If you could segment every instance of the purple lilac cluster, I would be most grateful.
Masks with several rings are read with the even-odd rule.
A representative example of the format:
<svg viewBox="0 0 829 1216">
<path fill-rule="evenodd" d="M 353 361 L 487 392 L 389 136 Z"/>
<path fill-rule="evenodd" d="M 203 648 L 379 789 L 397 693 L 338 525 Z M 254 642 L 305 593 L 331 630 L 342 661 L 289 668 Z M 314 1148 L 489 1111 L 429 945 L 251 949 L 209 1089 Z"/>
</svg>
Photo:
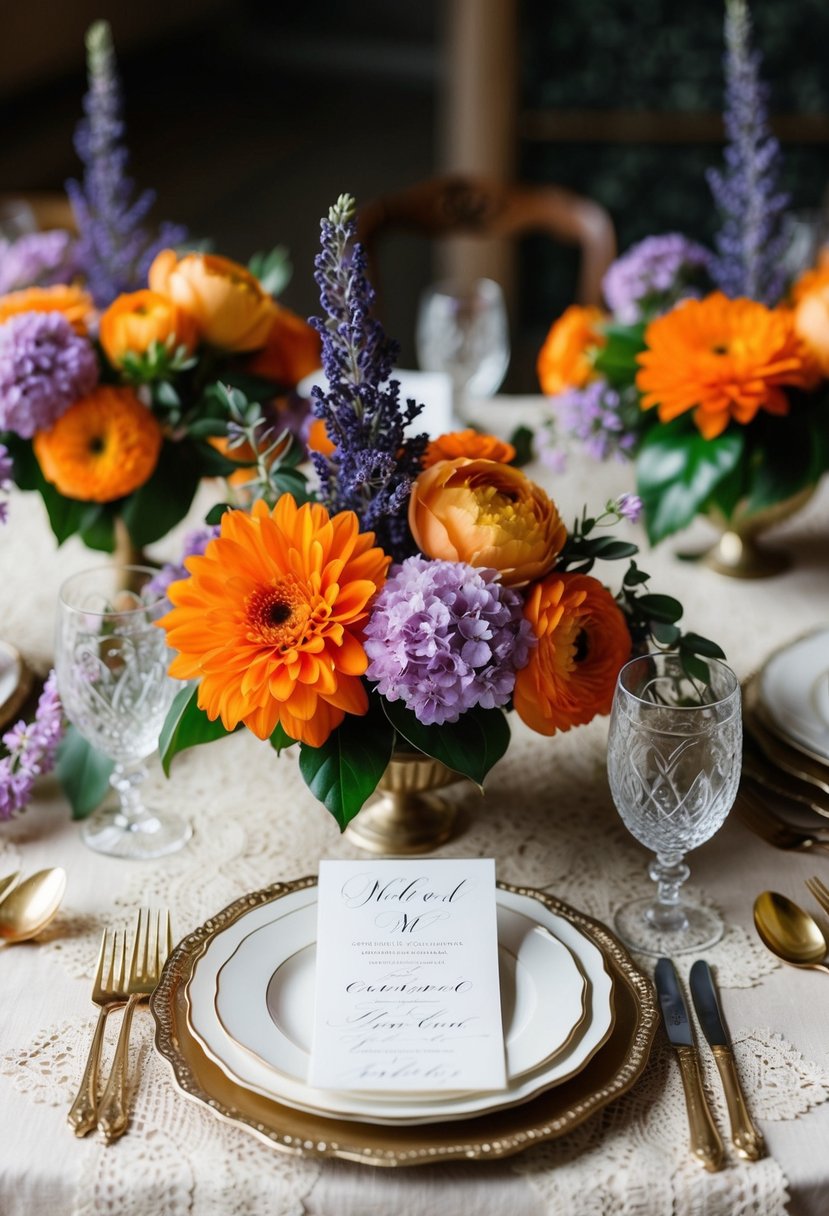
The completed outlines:
<svg viewBox="0 0 829 1216">
<path fill-rule="evenodd" d="M 494 570 L 474 568 L 464 563 L 428 560 L 414 555 L 395 568 L 374 603 L 365 634 L 365 650 L 370 660 L 366 678 L 377 682 L 377 691 L 389 701 L 402 700 L 423 725 L 458 721 L 460 715 L 475 706 L 490 708 L 505 706 L 512 694 L 517 670 L 526 665 L 534 638 L 530 623 L 523 618 L 523 600 L 518 592 L 501 584 Z"/>
<path fill-rule="evenodd" d="M 28 439 L 37 431 L 50 428 L 75 400 L 91 391 L 98 382 L 98 365 L 91 342 L 76 333 L 64 315 L 58 312 L 28 312 L 13 316 L 0 327 L 0 427 Z"/>
<path fill-rule="evenodd" d="M 178 562 L 164 564 L 145 587 L 146 594 L 159 596 L 166 595 L 168 589 L 171 584 L 189 577 L 189 572 L 184 563 L 188 557 L 203 555 L 208 543 L 220 533 L 220 525 L 208 525 L 191 531 L 185 535 L 181 556 Z"/>
<path fill-rule="evenodd" d="M 335 449 L 330 458 L 311 453 L 320 483 L 320 498 L 332 513 L 353 509 L 363 528 L 374 532 L 380 545 L 398 560 L 412 552 L 413 547 L 406 520 L 411 484 L 419 471 L 428 436 L 405 437 L 405 430 L 424 408 L 411 400 L 401 407 L 398 382 L 390 379 L 397 348 L 371 314 L 375 294 L 366 276 L 366 256 L 361 246 L 354 242 L 354 199 L 344 194 L 321 223 L 321 250 L 315 261 L 315 277 L 327 319 L 311 318 L 311 324 L 322 334 L 322 364 L 329 385 L 325 391 L 316 387 L 312 391 L 312 412 L 324 420 Z"/>
<path fill-rule="evenodd" d="M 666 310 L 682 298 L 699 297 L 710 276 L 713 257 L 709 250 L 678 233 L 670 233 L 646 238 L 633 246 L 610 266 L 603 280 L 604 297 L 616 320 L 624 324 L 632 324 L 644 318 Z"/>
<path fill-rule="evenodd" d="M 89 89 L 84 101 L 85 118 L 77 125 L 75 147 L 84 166 L 83 184 L 70 180 L 66 186 L 80 234 L 76 254 L 96 304 L 104 308 L 120 294 L 145 286 L 149 265 L 159 250 L 186 240 L 186 231 L 178 226 L 164 223 L 156 235 L 144 224 L 156 197 L 149 189 L 134 197 L 134 184 L 126 173 L 129 154 L 122 141 L 124 126 L 121 116 L 121 97 L 109 24 L 101 20 L 90 27 L 86 37 Z"/>
<path fill-rule="evenodd" d="M 54 766 L 57 749 L 63 733 L 63 710 L 57 692 L 55 672 L 51 671 L 39 699 L 34 721 L 28 724 L 21 720 L 2 736 L 2 742 L 9 754 L 0 759 L 0 820 L 8 820 L 18 811 L 23 810 L 30 799 L 36 777 L 49 772 Z"/>
<path fill-rule="evenodd" d="M 0 294 L 35 286 L 42 287 L 69 282 L 76 272 L 75 241 L 70 233 L 62 230 L 26 233 L 13 242 L 0 240 Z"/>
<path fill-rule="evenodd" d="M 716 284 L 728 297 L 746 296 L 771 306 L 779 300 L 785 284 L 780 267 L 785 241 L 783 219 L 790 199 L 780 188 L 781 153 L 779 143 L 771 133 L 768 112 L 769 88 L 760 80 L 761 55 L 751 49 L 751 23 L 745 0 L 727 0 L 725 22 L 726 54 L 724 60 L 726 83 L 724 120 L 727 140 L 723 170 L 710 170 L 707 176 L 712 195 L 723 219 L 716 241 L 718 255 L 712 271 Z"/>
<path fill-rule="evenodd" d="M 5 445 L 0 444 L 0 495 L 6 495 L 12 486 L 13 462 Z M 0 497 L 0 524 L 6 524 L 8 516 L 8 503 Z"/>
<path fill-rule="evenodd" d="M 624 416 L 624 403 L 622 394 L 603 379 L 595 379 L 582 388 L 574 388 L 557 395 L 553 400 L 556 413 L 556 422 L 564 432 L 578 440 L 593 459 L 603 461 L 613 457 L 622 460 L 631 458 L 637 441 L 637 434 L 627 426 Z"/>
</svg>

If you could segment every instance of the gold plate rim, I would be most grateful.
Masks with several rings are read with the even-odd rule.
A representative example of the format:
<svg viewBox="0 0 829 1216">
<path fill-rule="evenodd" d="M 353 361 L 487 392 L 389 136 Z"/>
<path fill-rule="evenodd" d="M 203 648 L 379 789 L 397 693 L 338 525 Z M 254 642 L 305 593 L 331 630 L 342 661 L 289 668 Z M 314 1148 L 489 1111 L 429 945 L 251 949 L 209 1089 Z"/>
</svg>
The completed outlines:
<svg viewBox="0 0 829 1216">
<path fill-rule="evenodd" d="M 171 1068 L 175 1085 L 184 1096 L 208 1107 L 219 1119 L 244 1128 L 278 1150 L 294 1155 L 338 1158 L 380 1167 L 409 1166 L 456 1160 L 490 1160 L 515 1154 L 536 1143 L 563 1135 L 634 1086 L 646 1065 L 658 1023 L 658 1013 L 652 984 L 605 926 L 541 890 L 498 882 L 498 888 L 535 899 L 579 928 L 599 949 L 614 981 L 615 1026 L 610 1038 L 574 1078 L 519 1105 L 453 1122 L 397 1127 L 340 1120 L 293 1110 L 230 1081 L 187 1031 L 184 991 L 196 962 L 212 938 L 250 909 L 318 883 L 315 875 L 286 882 L 278 882 L 236 900 L 182 940 L 169 957 L 149 1005 L 155 1021 L 155 1047 Z M 588 1077 L 598 1072 L 599 1080 L 594 1084 Z"/>
</svg>

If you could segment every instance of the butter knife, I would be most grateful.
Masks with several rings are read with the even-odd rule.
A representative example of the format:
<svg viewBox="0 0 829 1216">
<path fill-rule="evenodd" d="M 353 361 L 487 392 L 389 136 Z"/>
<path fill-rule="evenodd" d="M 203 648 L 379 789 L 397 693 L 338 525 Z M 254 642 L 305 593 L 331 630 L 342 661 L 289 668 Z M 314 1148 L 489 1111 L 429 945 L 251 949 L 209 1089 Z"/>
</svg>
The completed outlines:
<svg viewBox="0 0 829 1216">
<path fill-rule="evenodd" d="M 690 1133 L 690 1146 L 692 1154 L 705 1169 L 712 1172 L 722 1169 L 724 1164 L 724 1146 L 708 1106 L 703 1090 L 697 1052 L 685 1002 L 673 964 L 669 959 L 660 958 L 655 967 L 655 980 L 665 1027 L 670 1043 L 677 1052 L 684 1090 Z"/>
<path fill-rule="evenodd" d="M 721 1078 L 730 1120 L 732 1141 L 739 1156 L 748 1160 L 758 1160 L 764 1155 L 765 1147 L 762 1135 L 750 1117 L 739 1080 L 729 1036 L 723 1020 L 712 972 L 706 961 L 700 960 L 693 964 L 690 973 L 690 986 L 694 1004 L 701 1027 L 710 1046 Z"/>
</svg>

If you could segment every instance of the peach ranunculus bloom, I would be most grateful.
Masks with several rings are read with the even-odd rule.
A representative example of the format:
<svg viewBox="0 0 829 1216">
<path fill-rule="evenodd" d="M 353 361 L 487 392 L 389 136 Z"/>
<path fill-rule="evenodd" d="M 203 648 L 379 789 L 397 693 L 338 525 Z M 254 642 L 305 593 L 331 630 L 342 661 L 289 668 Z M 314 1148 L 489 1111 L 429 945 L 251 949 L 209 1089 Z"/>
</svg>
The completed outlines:
<svg viewBox="0 0 829 1216">
<path fill-rule="evenodd" d="M 631 640 L 625 618 L 610 592 L 591 575 L 553 573 L 531 587 L 525 604 L 524 617 L 531 622 L 537 641 L 526 666 L 517 673 L 513 699 L 515 709 L 521 719 L 536 732 L 547 735 L 589 722 L 594 716 L 610 712 L 618 672 L 630 656 Z"/>
<path fill-rule="evenodd" d="M 817 361 L 823 376 L 829 376 L 829 260 L 824 260 L 818 268 L 804 273 L 795 284 L 792 291 L 794 306 L 794 327 L 797 334 Z"/>
<path fill-rule="evenodd" d="M 320 503 L 297 506 L 291 494 L 283 494 L 272 511 L 259 499 L 250 512 L 231 510 L 222 515 L 220 536 L 209 543 L 203 556 L 186 559 L 190 577 L 172 584 L 167 593 L 174 607 L 160 622 L 176 655 L 169 672 L 180 679 L 199 679 L 198 704 L 212 720 L 220 719 L 228 732 L 242 722 L 260 739 L 270 738 L 279 723 L 292 739 L 319 748 L 347 714 L 364 715 L 368 709 L 368 695 L 360 678 L 369 664 L 361 639 L 373 596 L 383 585 L 390 559 L 374 543 L 374 533 L 360 532 L 357 516 L 348 511 L 331 516 Z"/>
<path fill-rule="evenodd" d="M 94 304 L 89 293 L 78 287 L 69 285 L 58 285 L 50 287 L 32 287 L 12 292 L 0 297 L 0 324 L 16 315 L 27 312 L 43 312 L 58 311 L 64 314 L 77 333 L 83 336 L 87 335 L 88 323 L 94 312 Z"/>
<path fill-rule="evenodd" d="M 442 460 L 450 460 L 465 457 L 469 459 L 486 459 L 508 464 L 514 459 L 516 453 L 513 445 L 494 436 L 469 429 L 443 434 L 429 443 L 424 454 L 422 464 L 425 469 Z"/>
<path fill-rule="evenodd" d="M 83 501 L 101 503 L 113 501 L 133 492 L 147 481 L 156 467 L 162 444 L 162 431 L 156 418 L 130 388 L 100 385 L 89 394 L 78 400 L 61 416 L 50 430 L 38 432 L 33 439 L 34 452 L 45 478 L 67 497 Z"/>
<path fill-rule="evenodd" d="M 199 253 L 189 253 L 180 258 L 170 249 L 160 252 L 153 261 L 149 273 L 149 286 L 151 290 L 165 296 L 195 319 L 202 339 L 210 345 L 224 350 L 240 352 L 252 351 L 265 346 L 275 315 L 276 306 L 254 275 L 241 265 L 222 256 Z"/>
<path fill-rule="evenodd" d="M 101 316 L 99 324 L 99 340 L 112 365 L 120 365 L 128 353 L 144 354 L 155 341 L 171 350 L 183 346 L 190 355 L 194 351 L 198 341 L 198 329 L 195 319 L 166 296 L 146 289 L 118 296 Z"/>
<path fill-rule="evenodd" d="M 409 525 L 418 548 L 428 557 L 496 569 L 505 585 L 519 586 L 542 577 L 551 569 L 566 540 L 566 530 L 557 509 L 545 492 L 517 469 L 494 461 L 461 459 L 441 461 L 420 473 L 413 485 L 409 504 Z"/>
<path fill-rule="evenodd" d="M 600 308 L 571 305 L 553 324 L 538 355 L 537 364 L 537 373 L 542 392 L 547 395 L 554 396 L 569 389 L 582 387 L 593 377 L 593 366 L 590 356 L 591 350 L 603 346 L 606 342 L 599 328 L 606 315 Z"/>
<path fill-rule="evenodd" d="M 249 373 L 271 380 L 286 388 L 293 388 L 302 380 L 321 366 L 321 338 L 317 331 L 298 315 L 274 302 L 275 314 L 263 347 L 250 357 L 245 366 Z"/>
</svg>

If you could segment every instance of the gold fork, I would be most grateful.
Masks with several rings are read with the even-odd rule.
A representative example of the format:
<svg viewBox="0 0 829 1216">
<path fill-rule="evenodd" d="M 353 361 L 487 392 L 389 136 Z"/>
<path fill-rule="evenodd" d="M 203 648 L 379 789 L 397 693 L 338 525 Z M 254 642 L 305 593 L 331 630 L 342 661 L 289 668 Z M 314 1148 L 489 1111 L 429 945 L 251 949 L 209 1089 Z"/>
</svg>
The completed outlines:
<svg viewBox="0 0 829 1216">
<path fill-rule="evenodd" d="M 123 1007 L 127 1000 L 126 936 L 123 932 L 114 932 L 108 929 L 103 932 L 96 972 L 93 983 L 92 1002 L 99 1007 L 98 1017 L 80 1086 L 67 1118 L 77 1137 L 84 1136 L 95 1127 L 97 1120 L 97 1094 L 101 1052 L 107 1016 L 112 1010 Z"/>
<path fill-rule="evenodd" d="M 172 945 L 172 939 L 169 914 L 166 910 L 154 910 L 141 908 L 138 915 L 129 976 L 127 986 L 129 995 L 113 1060 L 112 1069 L 99 1107 L 98 1128 L 109 1144 L 123 1135 L 129 1123 L 128 1102 L 128 1086 L 129 1042 L 133 1012 L 139 1002 L 147 999 L 158 983 L 164 963 Z"/>
<path fill-rule="evenodd" d="M 817 876 L 805 880 L 808 889 L 825 913 L 829 914 L 829 888 Z"/>
</svg>

